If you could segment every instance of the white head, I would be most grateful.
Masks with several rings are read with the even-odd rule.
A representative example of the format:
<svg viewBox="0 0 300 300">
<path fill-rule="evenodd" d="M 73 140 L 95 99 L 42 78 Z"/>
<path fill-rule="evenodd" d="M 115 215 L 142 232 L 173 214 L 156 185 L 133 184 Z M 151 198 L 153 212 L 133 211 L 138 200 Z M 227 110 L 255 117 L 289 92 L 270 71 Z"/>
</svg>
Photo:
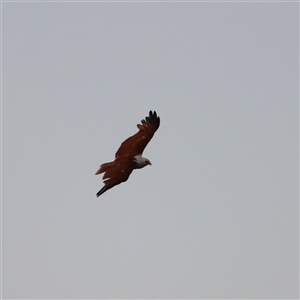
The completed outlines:
<svg viewBox="0 0 300 300">
<path fill-rule="evenodd" d="M 149 159 L 145 158 L 140 155 L 136 155 L 134 158 L 135 163 L 136 161 L 136 165 L 135 169 L 139 169 L 144 167 L 148 165 L 151 165 L 151 161 L 150 163 Z"/>
</svg>

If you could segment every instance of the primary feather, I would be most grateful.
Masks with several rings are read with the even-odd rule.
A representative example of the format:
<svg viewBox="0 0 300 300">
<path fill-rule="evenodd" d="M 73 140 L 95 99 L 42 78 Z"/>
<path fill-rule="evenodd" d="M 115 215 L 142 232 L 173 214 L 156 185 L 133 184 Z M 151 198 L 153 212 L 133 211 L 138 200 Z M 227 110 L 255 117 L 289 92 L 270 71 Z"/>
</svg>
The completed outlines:
<svg viewBox="0 0 300 300">
<path fill-rule="evenodd" d="M 138 124 L 137 126 L 139 130 L 136 134 L 130 137 L 123 142 L 116 153 L 115 155 L 116 159 L 118 156 L 129 155 L 136 156 L 134 155 L 142 154 L 145 148 L 159 127 L 160 123 L 160 119 L 157 115 L 155 111 L 154 112 L 150 111 L 149 113 L 149 117 L 147 117 L 140 122 L 143 124 Z"/>
</svg>

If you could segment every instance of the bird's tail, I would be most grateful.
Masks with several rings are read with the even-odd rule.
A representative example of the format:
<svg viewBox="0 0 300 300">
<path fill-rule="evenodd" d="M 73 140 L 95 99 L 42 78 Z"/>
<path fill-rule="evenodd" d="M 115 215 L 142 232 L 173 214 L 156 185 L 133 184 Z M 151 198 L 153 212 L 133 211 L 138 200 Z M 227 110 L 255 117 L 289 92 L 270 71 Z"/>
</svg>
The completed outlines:
<svg viewBox="0 0 300 300">
<path fill-rule="evenodd" d="M 113 162 L 107 162 L 109 163 L 105 163 L 101 165 L 99 169 L 95 174 L 96 175 L 100 174 L 107 171 L 113 164 Z"/>
</svg>

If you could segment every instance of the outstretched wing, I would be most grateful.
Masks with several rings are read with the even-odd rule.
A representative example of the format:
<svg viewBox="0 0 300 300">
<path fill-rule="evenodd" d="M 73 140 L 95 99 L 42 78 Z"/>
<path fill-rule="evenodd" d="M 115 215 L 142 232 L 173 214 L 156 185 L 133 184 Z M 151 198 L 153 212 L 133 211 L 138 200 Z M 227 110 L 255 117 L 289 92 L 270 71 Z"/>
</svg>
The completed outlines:
<svg viewBox="0 0 300 300">
<path fill-rule="evenodd" d="M 157 115 L 155 111 L 154 112 L 150 111 L 149 116 L 141 121 L 142 124 L 137 125 L 139 132 L 125 140 L 121 145 L 115 155 L 117 158 L 121 156 L 126 156 L 130 155 L 131 157 L 140 154 L 142 154 L 145 148 L 159 127 L 160 123 L 160 119 Z"/>
<path fill-rule="evenodd" d="M 131 158 L 127 157 L 120 157 L 113 162 L 107 163 L 100 166 L 100 168 L 96 173 L 96 175 L 103 173 L 104 173 L 103 180 L 104 185 L 102 189 L 97 193 L 97 197 L 98 197 L 106 191 L 119 184 L 123 182 L 128 181 L 127 180 L 132 172 L 134 167 L 134 162 Z"/>
</svg>

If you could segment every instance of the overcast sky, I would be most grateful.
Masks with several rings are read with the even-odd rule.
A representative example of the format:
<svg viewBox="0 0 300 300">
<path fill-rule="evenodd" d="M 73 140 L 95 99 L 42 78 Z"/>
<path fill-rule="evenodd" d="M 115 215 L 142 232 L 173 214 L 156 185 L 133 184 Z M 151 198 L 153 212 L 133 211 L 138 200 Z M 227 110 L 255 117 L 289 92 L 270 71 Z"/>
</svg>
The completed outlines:
<svg viewBox="0 0 300 300">
<path fill-rule="evenodd" d="M 80 298 L 262 298 L 298 298 L 299 262 L 298 144 L 299 50 L 299 3 L 140 3 L 108 3 L 2 2 L 3 114 L 3 200 L 2 204 L 3 246 L 3 298 Z M 125 139 L 137 132 L 136 124 L 148 114 L 149 110 L 156 110 L 161 119 L 161 126 L 143 153 L 153 165 L 133 172 L 129 180 L 96 198 L 96 193 L 104 186 L 100 177 L 94 175 L 100 164 L 113 160 L 116 150 Z"/>
</svg>

